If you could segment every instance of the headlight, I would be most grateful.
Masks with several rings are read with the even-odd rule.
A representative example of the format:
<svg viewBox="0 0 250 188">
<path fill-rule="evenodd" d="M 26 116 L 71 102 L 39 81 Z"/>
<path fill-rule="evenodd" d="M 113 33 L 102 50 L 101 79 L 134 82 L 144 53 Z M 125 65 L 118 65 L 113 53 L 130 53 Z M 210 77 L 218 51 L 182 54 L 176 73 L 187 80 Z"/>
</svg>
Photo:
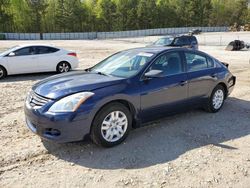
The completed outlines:
<svg viewBox="0 0 250 188">
<path fill-rule="evenodd" d="M 82 103 L 83 103 L 89 98 L 95 94 L 91 92 L 82 92 L 80 93 L 74 94 L 63 98 L 52 105 L 48 111 L 51 112 L 55 113 L 58 112 L 73 112 L 77 110 Z"/>
</svg>

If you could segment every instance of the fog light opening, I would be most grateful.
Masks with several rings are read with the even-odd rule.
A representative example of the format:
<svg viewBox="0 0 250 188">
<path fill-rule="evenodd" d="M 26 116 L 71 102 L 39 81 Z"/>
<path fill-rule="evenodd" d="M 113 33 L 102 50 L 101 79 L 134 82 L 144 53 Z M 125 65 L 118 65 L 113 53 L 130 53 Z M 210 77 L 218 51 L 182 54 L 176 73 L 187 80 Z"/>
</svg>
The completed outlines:
<svg viewBox="0 0 250 188">
<path fill-rule="evenodd" d="M 61 134 L 59 130 L 50 128 L 46 129 L 45 130 L 45 134 L 51 136 L 60 136 L 60 134 Z"/>
</svg>

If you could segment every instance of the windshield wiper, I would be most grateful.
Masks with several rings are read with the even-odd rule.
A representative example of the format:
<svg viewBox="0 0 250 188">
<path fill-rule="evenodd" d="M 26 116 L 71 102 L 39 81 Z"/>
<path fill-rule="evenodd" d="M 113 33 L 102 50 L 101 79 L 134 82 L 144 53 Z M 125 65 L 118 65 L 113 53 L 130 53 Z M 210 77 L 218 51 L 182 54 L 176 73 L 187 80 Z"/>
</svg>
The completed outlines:
<svg viewBox="0 0 250 188">
<path fill-rule="evenodd" d="M 93 72 L 91 68 L 89 68 L 84 70 L 87 72 L 90 72 L 95 73 L 100 75 L 109 76 L 111 76 L 102 72 L 93 70 Z"/>
<path fill-rule="evenodd" d="M 91 72 L 91 68 L 88 68 L 84 70 L 87 72 Z"/>
<path fill-rule="evenodd" d="M 99 71 L 98 70 L 97 74 L 106 76 L 110 76 L 109 75 Z"/>
</svg>

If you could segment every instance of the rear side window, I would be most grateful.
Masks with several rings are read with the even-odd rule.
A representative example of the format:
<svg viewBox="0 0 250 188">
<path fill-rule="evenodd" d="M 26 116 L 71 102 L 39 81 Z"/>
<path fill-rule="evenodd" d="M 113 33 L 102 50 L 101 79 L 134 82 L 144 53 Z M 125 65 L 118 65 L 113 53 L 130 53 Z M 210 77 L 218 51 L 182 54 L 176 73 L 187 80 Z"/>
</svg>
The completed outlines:
<svg viewBox="0 0 250 188">
<path fill-rule="evenodd" d="M 178 46 L 186 45 L 190 45 L 190 41 L 189 41 L 188 37 L 177 37 L 174 42 L 175 45 Z"/>
<path fill-rule="evenodd" d="M 196 37 L 192 36 L 191 38 L 190 36 L 191 43 L 194 44 L 198 44 Z"/>
<path fill-rule="evenodd" d="M 60 50 L 55 48 L 49 47 L 40 46 L 36 47 L 36 53 L 39 54 L 46 54 L 53 53 L 58 51 Z"/>
<path fill-rule="evenodd" d="M 187 64 L 187 67 L 189 72 L 202 70 L 214 67 L 214 63 L 212 59 L 208 57 L 198 54 L 185 52 L 185 56 Z"/>
<path fill-rule="evenodd" d="M 34 55 L 35 53 L 35 48 L 33 47 L 27 47 L 14 51 L 16 57 L 17 56 L 21 56 Z"/>
</svg>

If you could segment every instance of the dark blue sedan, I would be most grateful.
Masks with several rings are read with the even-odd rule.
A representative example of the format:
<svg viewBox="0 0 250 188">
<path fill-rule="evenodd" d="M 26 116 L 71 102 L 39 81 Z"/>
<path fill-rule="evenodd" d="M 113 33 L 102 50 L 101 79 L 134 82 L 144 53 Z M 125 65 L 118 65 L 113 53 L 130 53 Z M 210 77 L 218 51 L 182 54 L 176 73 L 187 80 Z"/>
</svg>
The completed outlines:
<svg viewBox="0 0 250 188">
<path fill-rule="evenodd" d="M 140 127 L 144 123 L 160 118 L 191 106 L 202 107 L 209 112 L 216 113 L 222 108 L 224 101 L 232 91 L 235 85 L 236 79 L 230 72 L 227 66 L 214 58 L 202 52 L 183 48 L 159 48 L 140 48 L 123 51 L 112 55 L 95 66 L 84 71 L 74 72 L 50 77 L 34 85 L 32 89 L 28 94 L 25 107 L 26 121 L 29 128 L 35 133 L 44 139 L 62 143 L 82 140 L 85 136 L 90 135 L 93 141 L 97 144 L 102 146 L 109 147 L 119 144 L 128 136 L 129 132 L 132 128 Z"/>
</svg>

